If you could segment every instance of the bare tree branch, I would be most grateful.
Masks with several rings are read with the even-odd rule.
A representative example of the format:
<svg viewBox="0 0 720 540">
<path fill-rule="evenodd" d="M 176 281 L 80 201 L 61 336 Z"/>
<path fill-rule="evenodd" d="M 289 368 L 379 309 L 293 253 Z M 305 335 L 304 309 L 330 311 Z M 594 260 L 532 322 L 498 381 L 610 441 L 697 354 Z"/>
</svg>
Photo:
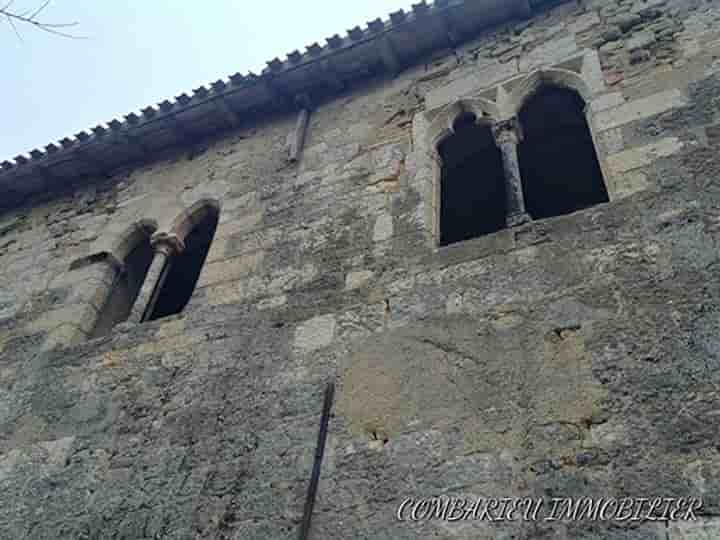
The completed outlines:
<svg viewBox="0 0 720 540">
<path fill-rule="evenodd" d="M 46 0 L 34 10 L 27 10 L 22 12 L 11 10 L 15 0 L 10 0 L 2 7 L 0 7 L 0 18 L 6 19 L 20 40 L 22 39 L 17 27 L 18 23 L 29 25 L 46 32 L 68 38 L 73 39 L 84 39 L 84 37 L 71 34 L 60 29 L 77 26 L 78 22 L 61 23 L 44 21 L 39 18 L 43 12 L 48 6 L 51 0 Z"/>
</svg>

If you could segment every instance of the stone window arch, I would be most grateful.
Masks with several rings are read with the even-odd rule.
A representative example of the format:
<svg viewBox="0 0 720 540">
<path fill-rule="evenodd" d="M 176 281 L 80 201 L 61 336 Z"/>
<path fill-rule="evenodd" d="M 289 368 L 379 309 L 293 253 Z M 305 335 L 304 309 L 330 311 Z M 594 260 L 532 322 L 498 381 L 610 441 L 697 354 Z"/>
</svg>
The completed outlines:
<svg viewBox="0 0 720 540">
<path fill-rule="evenodd" d="M 173 232 L 167 239 L 174 239 L 175 247 L 169 255 L 153 292 L 153 296 L 145 310 L 142 320 L 154 320 L 182 312 L 189 302 L 191 298 L 208 254 L 219 222 L 219 206 L 216 201 L 202 201 L 192 207 L 181 216 L 173 227 Z"/>
<path fill-rule="evenodd" d="M 504 207 L 506 213 L 504 227 L 515 227 L 533 220 L 565 214 L 614 199 L 613 178 L 606 162 L 606 157 L 598 148 L 595 138 L 593 110 L 606 91 L 598 56 L 595 51 L 584 51 L 551 67 L 543 67 L 513 77 L 489 87 L 483 87 L 481 80 L 476 88 L 451 83 L 433 90 L 427 101 L 436 106 L 415 117 L 413 128 L 418 146 L 416 152 L 420 164 L 416 181 L 428 193 L 423 213 L 429 234 L 435 247 L 503 228 L 499 220 L 485 230 L 474 230 L 469 226 L 465 236 L 458 233 L 448 240 L 444 233 L 446 226 L 443 205 L 448 194 L 444 193 L 447 159 L 443 159 L 445 141 L 456 136 L 455 122 L 469 113 L 475 114 L 477 126 L 489 127 L 501 155 L 505 194 Z M 548 144 L 554 144 L 552 157 L 543 161 L 543 146 L 547 150 Z M 557 175 L 557 164 L 565 164 L 566 170 Z M 561 102 L 560 106 L 552 106 L 553 96 Z M 452 101 L 442 102 L 451 97 Z"/>
<path fill-rule="evenodd" d="M 531 91 L 526 95 L 517 113 L 517 119 L 521 132 L 517 151 L 526 210 L 533 220 L 563 215 L 610 200 L 586 114 L 586 102 L 580 91 L 552 82 L 536 81 Z"/>
<path fill-rule="evenodd" d="M 505 227 L 506 211 L 506 202 L 502 156 L 494 140 L 490 122 L 486 119 L 480 118 L 472 110 L 461 110 L 457 115 L 448 130 L 436 145 L 439 170 L 437 216 L 439 245 L 445 245 L 495 232 Z"/>
<path fill-rule="evenodd" d="M 118 256 L 109 255 L 101 260 L 110 262 L 115 275 L 106 291 L 106 297 L 99 311 L 94 325 L 89 335 L 90 338 L 100 337 L 109 333 L 115 325 L 126 321 L 131 315 L 133 307 L 144 284 L 153 259 L 153 249 L 151 243 L 151 237 L 156 225 L 141 223 L 132 227 L 128 233 L 122 237 L 114 251 Z"/>
</svg>

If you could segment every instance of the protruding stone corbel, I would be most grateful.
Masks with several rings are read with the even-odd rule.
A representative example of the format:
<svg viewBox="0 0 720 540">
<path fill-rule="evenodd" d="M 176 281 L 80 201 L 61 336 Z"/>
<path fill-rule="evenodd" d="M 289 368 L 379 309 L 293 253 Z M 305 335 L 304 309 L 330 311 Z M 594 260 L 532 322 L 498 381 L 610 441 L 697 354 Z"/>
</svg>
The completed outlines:
<svg viewBox="0 0 720 540">
<path fill-rule="evenodd" d="M 311 100 L 307 94 L 303 94 L 295 97 L 295 102 L 300 108 L 294 130 L 290 135 L 289 146 L 289 161 L 292 163 L 297 162 L 303 150 L 308 127 L 311 108 Z"/>
<path fill-rule="evenodd" d="M 501 151 L 505 178 L 506 202 L 506 226 L 513 227 L 531 221 L 531 217 L 526 211 L 519 165 L 517 148 L 522 139 L 522 129 L 516 117 L 508 120 L 496 123 L 492 128 L 493 136 L 498 147 Z"/>
<path fill-rule="evenodd" d="M 139 294 L 133 306 L 128 322 L 133 323 L 140 323 L 145 321 L 153 311 L 160 291 L 171 267 L 173 258 L 182 253 L 185 248 L 184 242 L 174 234 L 156 233 L 151 238 L 151 245 L 154 251 L 154 255 Z"/>
</svg>

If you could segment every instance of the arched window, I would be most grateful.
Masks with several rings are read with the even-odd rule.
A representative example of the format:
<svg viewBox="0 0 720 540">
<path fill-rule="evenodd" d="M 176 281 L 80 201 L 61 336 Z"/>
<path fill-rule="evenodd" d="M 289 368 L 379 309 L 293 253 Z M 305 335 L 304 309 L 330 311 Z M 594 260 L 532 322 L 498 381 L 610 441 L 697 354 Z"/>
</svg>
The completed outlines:
<svg viewBox="0 0 720 540">
<path fill-rule="evenodd" d="M 137 230 L 134 234 L 134 245 L 123 260 L 123 267 L 116 276 L 107 298 L 100 312 L 90 337 L 94 338 L 108 334 L 115 325 L 128 319 L 136 299 L 144 282 L 153 258 L 153 249 L 150 243 L 150 232 Z"/>
<path fill-rule="evenodd" d="M 204 206 L 199 215 L 194 217 L 198 220 L 184 239 L 185 248 L 181 253 L 172 257 L 168 262 L 160 288 L 156 293 L 156 299 L 151 307 L 150 313 L 145 320 L 153 320 L 182 312 L 190 300 L 193 293 L 211 245 L 218 224 L 219 214 L 217 206 Z"/>
<path fill-rule="evenodd" d="M 505 227 L 506 211 L 505 185 L 501 152 L 496 146 L 489 127 L 477 124 L 475 114 L 467 113 L 460 116 L 453 125 L 453 134 L 439 144 L 438 149 L 442 164 L 440 187 L 440 209 L 439 221 L 440 245 L 445 245 L 497 231 Z"/>
<path fill-rule="evenodd" d="M 589 128 L 584 113 L 585 102 L 574 90 L 551 86 L 544 86 L 527 101 L 520 111 L 519 118 L 524 137 L 518 148 L 519 161 L 526 208 L 532 218 L 538 219 L 566 214 L 597 204 L 610 201 L 608 195 Z"/>
</svg>

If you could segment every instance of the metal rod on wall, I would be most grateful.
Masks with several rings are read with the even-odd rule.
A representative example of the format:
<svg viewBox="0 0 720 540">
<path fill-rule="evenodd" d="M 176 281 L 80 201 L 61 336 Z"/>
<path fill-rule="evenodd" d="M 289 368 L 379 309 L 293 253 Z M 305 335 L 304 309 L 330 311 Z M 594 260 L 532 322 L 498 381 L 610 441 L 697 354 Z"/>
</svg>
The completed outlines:
<svg viewBox="0 0 720 540">
<path fill-rule="evenodd" d="M 326 443 L 329 419 L 331 409 L 334 395 L 334 382 L 329 382 L 326 387 L 320 429 L 318 437 L 313 468 L 305 505 L 302 525 L 299 534 L 299 540 L 307 540 L 310 529 L 313 510 L 316 497 L 324 451 Z"/>
</svg>

